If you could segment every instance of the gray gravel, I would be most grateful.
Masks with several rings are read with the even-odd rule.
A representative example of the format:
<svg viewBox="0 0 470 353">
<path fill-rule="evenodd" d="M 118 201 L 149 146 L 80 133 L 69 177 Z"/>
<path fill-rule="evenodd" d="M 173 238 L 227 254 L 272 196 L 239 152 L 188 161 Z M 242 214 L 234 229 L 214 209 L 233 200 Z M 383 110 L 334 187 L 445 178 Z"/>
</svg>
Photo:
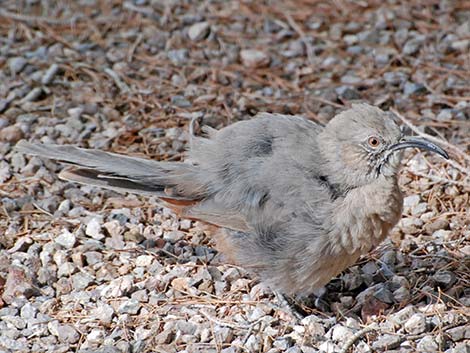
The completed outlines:
<svg viewBox="0 0 470 353">
<path fill-rule="evenodd" d="M 54 162 L 26 157 L 12 151 L 14 144 L 23 138 L 46 143 L 71 144 L 164 160 L 181 160 L 188 143 L 188 122 L 196 116 L 215 129 L 263 111 L 302 115 L 323 123 L 351 102 L 365 100 L 382 108 L 395 107 L 427 134 L 441 134 L 468 155 L 470 108 L 468 87 L 469 11 L 458 2 L 442 1 L 430 7 L 414 2 L 355 3 L 305 5 L 302 1 L 291 7 L 284 2 L 167 2 L 136 0 L 110 6 L 87 1 L 61 3 L 28 1 L 19 14 L 16 1 L 4 1 L 0 10 L 0 297 L 0 352 L 272 352 L 428 352 L 465 353 L 470 351 L 469 292 L 470 227 L 468 161 L 456 158 L 452 165 L 427 156 L 408 154 L 400 181 L 405 197 L 403 217 L 390 239 L 329 283 L 321 297 L 292 298 L 305 318 L 298 320 L 276 297 L 241 268 L 230 264 L 215 249 L 210 229 L 194 221 L 179 219 L 154 198 L 145 198 L 66 183 L 55 176 L 61 167 Z"/>
</svg>

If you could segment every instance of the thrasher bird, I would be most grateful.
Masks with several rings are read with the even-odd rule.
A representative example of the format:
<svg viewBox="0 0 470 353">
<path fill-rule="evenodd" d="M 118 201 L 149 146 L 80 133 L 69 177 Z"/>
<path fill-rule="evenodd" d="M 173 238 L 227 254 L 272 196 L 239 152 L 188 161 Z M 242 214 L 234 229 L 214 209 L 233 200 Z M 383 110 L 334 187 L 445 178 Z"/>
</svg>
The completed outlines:
<svg viewBox="0 0 470 353">
<path fill-rule="evenodd" d="M 220 130 L 204 127 L 205 137 L 192 136 L 191 147 L 186 162 L 161 162 L 100 151 L 69 146 L 34 144 L 22 140 L 16 147 L 21 152 L 57 160 L 72 165 L 58 176 L 63 179 L 119 191 L 157 196 L 175 210 L 180 216 L 216 225 L 222 229 L 215 237 L 222 250 L 235 262 L 253 272 L 273 290 L 286 294 L 306 294 L 325 285 L 330 279 L 355 262 L 361 254 L 368 252 L 382 241 L 401 217 L 403 199 L 397 181 L 402 149 L 415 147 L 434 152 L 448 159 L 445 150 L 427 140 L 403 136 L 398 126 L 388 114 L 377 108 L 366 104 L 358 104 L 335 116 L 325 127 L 298 116 L 261 113 L 254 119 L 235 123 Z"/>
</svg>

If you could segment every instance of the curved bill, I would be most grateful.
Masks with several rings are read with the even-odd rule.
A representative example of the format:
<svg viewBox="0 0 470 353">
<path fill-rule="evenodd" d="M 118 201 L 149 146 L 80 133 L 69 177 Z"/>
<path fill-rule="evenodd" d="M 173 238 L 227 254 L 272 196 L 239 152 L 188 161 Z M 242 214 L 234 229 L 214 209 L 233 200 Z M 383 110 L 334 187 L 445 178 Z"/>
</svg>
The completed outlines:
<svg viewBox="0 0 470 353">
<path fill-rule="evenodd" d="M 422 138 L 408 137 L 404 137 L 401 141 L 389 147 L 391 151 L 399 150 L 407 148 L 418 148 L 423 150 L 427 150 L 438 154 L 446 159 L 450 159 L 446 151 L 437 145 L 427 140 Z"/>
</svg>

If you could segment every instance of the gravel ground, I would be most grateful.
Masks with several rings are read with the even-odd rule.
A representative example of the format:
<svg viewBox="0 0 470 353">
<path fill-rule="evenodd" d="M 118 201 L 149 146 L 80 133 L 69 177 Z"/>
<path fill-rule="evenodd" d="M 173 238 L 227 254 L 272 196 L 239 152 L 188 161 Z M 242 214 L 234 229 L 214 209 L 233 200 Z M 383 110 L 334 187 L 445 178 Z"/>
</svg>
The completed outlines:
<svg viewBox="0 0 470 353">
<path fill-rule="evenodd" d="M 469 307 L 470 303 L 470 156 L 470 8 L 465 1 L 265 1 L 222 1 L 156 0 L 114 1 L 84 0 L 72 1 L 2 0 L 0 7 L 0 301 L 0 352 L 290 352 L 429 352 L 470 353 Z M 443 141 L 453 158 L 448 162 L 427 154 L 409 153 L 399 181 L 407 196 L 403 218 L 389 240 L 331 282 L 322 298 L 303 298 L 296 303 L 306 318 L 297 320 L 272 294 L 241 268 L 226 263 L 213 247 L 209 230 L 197 223 L 177 218 L 154 199 L 127 195 L 67 183 L 57 179 L 58 164 L 14 153 L 11 148 L 21 139 L 96 148 L 162 160 L 181 160 L 188 140 L 187 125 L 192 117 L 203 117 L 204 123 L 217 128 L 253 116 L 260 111 L 299 114 L 323 123 L 352 102 L 360 100 L 399 111 L 411 129 Z"/>
</svg>

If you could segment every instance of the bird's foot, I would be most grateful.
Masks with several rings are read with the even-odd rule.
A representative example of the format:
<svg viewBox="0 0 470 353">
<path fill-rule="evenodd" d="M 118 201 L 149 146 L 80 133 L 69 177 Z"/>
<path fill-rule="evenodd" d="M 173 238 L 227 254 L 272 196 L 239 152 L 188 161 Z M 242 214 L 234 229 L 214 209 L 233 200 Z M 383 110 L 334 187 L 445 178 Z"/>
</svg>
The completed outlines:
<svg viewBox="0 0 470 353">
<path fill-rule="evenodd" d="M 297 320 L 302 320 L 305 316 L 301 308 L 293 297 L 280 293 L 275 291 L 274 293 L 278 303 L 278 309 L 288 313 L 289 314 Z"/>
</svg>

